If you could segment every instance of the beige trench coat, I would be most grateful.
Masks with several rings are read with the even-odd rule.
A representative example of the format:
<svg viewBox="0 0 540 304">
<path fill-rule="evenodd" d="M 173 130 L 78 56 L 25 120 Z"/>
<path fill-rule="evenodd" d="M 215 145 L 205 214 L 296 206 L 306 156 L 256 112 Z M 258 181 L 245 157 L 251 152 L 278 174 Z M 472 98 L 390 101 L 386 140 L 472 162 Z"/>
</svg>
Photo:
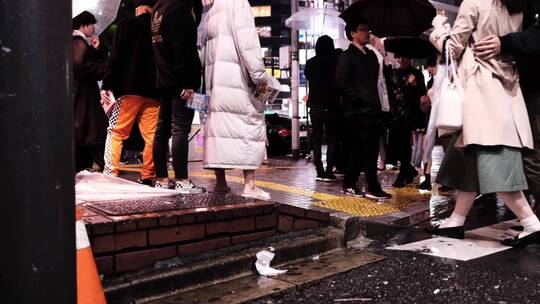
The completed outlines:
<svg viewBox="0 0 540 304">
<path fill-rule="evenodd" d="M 456 145 L 461 147 L 474 144 L 488 146 L 501 145 L 520 148 L 524 147 L 533 148 L 532 134 L 526 107 L 519 83 L 519 75 L 516 67 L 513 58 L 500 56 L 486 61 L 474 57 L 473 44 L 490 35 L 503 36 L 509 33 L 521 31 L 523 14 L 510 15 L 499 0 L 464 0 L 459 10 L 458 16 L 452 29 L 447 44 L 453 56 L 459 63 L 458 74 L 464 86 L 463 121 L 463 135 Z M 444 28 L 436 28 L 430 36 L 431 41 L 441 50 L 443 42 L 448 34 Z"/>
</svg>

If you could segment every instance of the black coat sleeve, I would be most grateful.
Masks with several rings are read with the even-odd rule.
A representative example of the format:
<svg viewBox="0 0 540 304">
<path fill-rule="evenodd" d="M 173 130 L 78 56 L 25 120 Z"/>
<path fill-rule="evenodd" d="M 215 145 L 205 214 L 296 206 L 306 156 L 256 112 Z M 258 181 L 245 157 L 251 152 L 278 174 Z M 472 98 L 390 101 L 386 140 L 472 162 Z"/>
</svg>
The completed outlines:
<svg viewBox="0 0 540 304">
<path fill-rule="evenodd" d="M 513 55 L 531 55 L 540 52 L 540 25 L 536 24 L 530 26 L 525 30 L 521 32 L 511 33 L 501 37 L 501 51 L 506 54 Z"/>
<path fill-rule="evenodd" d="M 117 96 L 119 92 L 115 92 L 121 87 L 122 77 L 122 71 L 125 71 L 126 64 L 125 59 L 127 52 L 130 52 L 126 48 L 128 41 L 129 32 L 130 28 L 126 22 L 122 22 L 119 26 L 113 40 L 113 45 L 110 56 L 109 62 L 103 79 L 102 90 L 112 90 Z"/>
<path fill-rule="evenodd" d="M 98 52 L 89 48 L 85 42 L 80 39 L 73 39 L 73 64 L 74 74 L 75 78 L 80 79 L 84 79 L 96 81 L 102 80 L 106 69 L 106 63 L 99 59 Z"/>
<path fill-rule="evenodd" d="M 338 58 L 337 62 L 336 71 L 336 84 L 338 89 L 344 97 L 346 99 L 356 102 L 362 102 L 362 97 L 365 96 L 365 90 L 361 84 L 356 81 L 354 81 L 354 77 L 351 64 L 347 53 L 342 53 Z"/>
<path fill-rule="evenodd" d="M 180 6 L 172 10 L 164 24 L 167 37 L 167 42 L 170 46 L 172 63 L 172 68 L 175 79 L 179 87 L 183 89 L 199 89 L 201 82 L 202 68 L 197 48 L 197 26 L 194 18 L 191 13 L 184 6 Z"/>
</svg>

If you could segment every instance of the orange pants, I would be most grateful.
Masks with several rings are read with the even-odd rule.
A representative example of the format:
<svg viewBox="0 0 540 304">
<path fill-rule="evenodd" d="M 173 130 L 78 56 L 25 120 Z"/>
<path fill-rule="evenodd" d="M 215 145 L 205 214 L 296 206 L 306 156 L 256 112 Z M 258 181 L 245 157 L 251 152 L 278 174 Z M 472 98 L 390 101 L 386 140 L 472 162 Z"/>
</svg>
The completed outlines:
<svg viewBox="0 0 540 304">
<path fill-rule="evenodd" d="M 105 166 L 104 173 L 117 176 L 119 172 L 119 166 L 123 145 L 123 141 L 129 138 L 135 121 L 137 121 L 143 139 L 145 143 L 143 154 L 143 165 L 141 171 L 141 179 L 148 179 L 154 177 L 153 147 L 153 143 L 159 112 L 159 102 L 155 100 L 138 96 L 123 96 L 119 102 L 114 107 L 110 117 L 105 152 Z"/>
</svg>

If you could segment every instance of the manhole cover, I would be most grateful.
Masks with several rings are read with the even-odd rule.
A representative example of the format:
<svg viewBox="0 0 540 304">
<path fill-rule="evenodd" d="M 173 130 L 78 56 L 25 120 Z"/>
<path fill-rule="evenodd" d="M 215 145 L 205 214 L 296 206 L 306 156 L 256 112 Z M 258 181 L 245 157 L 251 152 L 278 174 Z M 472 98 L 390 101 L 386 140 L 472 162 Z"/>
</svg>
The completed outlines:
<svg viewBox="0 0 540 304">
<path fill-rule="evenodd" d="M 109 201 L 89 202 L 84 205 L 107 214 L 116 216 L 123 215 L 128 215 L 178 210 L 213 207 L 228 205 L 234 205 L 243 203 L 247 200 L 240 196 L 232 194 L 197 194 L 197 195 L 165 197 Z"/>
</svg>

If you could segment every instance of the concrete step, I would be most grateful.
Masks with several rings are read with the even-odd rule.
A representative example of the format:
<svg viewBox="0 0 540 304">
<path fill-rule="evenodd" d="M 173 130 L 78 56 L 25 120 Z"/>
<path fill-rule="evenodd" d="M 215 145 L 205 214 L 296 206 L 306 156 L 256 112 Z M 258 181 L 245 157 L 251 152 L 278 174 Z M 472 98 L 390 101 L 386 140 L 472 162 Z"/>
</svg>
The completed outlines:
<svg viewBox="0 0 540 304">
<path fill-rule="evenodd" d="M 329 228 L 318 228 L 279 235 L 259 241 L 222 249 L 212 252 L 191 257 L 174 259 L 156 263 L 155 268 L 127 274 L 104 281 L 104 286 L 109 304 L 120 303 L 147 303 L 171 296 L 182 292 L 244 277 L 255 274 L 256 253 L 262 250 L 268 250 L 271 245 L 276 256 L 272 264 L 278 266 L 288 264 L 345 247 L 345 234 L 343 229 Z"/>
</svg>

